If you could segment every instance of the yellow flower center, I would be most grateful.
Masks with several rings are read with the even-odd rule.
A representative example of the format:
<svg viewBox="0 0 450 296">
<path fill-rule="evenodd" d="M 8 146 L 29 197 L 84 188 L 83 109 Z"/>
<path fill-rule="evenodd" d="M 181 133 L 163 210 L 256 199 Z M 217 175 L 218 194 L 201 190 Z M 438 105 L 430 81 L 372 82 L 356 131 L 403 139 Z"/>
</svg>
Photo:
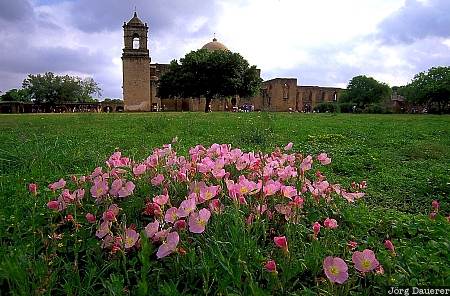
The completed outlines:
<svg viewBox="0 0 450 296">
<path fill-rule="evenodd" d="M 99 187 L 96 192 L 97 192 L 97 195 L 101 195 L 103 193 L 103 189 L 100 187 Z"/>
<path fill-rule="evenodd" d="M 132 245 L 133 243 L 133 238 L 129 237 L 126 237 L 126 244 L 128 245 Z"/>
<path fill-rule="evenodd" d="M 245 186 L 244 186 L 240 188 L 240 193 L 242 194 L 246 194 L 248 192 L 248 188 Z"/>
<path fill-rule="evenodd" d="M 339 269 L 335 266 L 331 266 L 330 269 L 330 273 L 336 276 L 339 274 Z"/>
<path fill-rule="evenodd" d="M 365 259 L 362 261 L 362 265 L 365 269 L 369 269 L 371 266 L 371 262 L 369 260 Z"/>
<path fill-rule="evenodd" d="M 213 196 L 211 192 L 207 191 L 205 195 L 205 199 L 208 200 L 212 198 L 212 196 Z"/>
</svg>

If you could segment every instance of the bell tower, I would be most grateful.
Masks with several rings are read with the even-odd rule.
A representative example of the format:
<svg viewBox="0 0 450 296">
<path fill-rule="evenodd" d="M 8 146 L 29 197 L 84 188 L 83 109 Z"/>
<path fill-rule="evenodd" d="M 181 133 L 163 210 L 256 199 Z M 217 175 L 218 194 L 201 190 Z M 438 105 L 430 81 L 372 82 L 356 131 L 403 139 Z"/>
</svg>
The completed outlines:
<svg viewBox="0 0 450 296">
<path fill-rule="evenodd" d="M 124 23 L 123 27 L 124 31 L 124 45 L 122 57 L 123 65 L 123 95 L 125 111 L 151 111 L 152 101 L 151 103 L 150 80 L 150 64 L 151 60 L 149 55 L 149 51 L 147 47 L 147 40 L 148 28 L 147 23 L 144 24 L 138 17 L 136 12 L 134 12 L 134 16 L 128 23 Z"/>
</svg>

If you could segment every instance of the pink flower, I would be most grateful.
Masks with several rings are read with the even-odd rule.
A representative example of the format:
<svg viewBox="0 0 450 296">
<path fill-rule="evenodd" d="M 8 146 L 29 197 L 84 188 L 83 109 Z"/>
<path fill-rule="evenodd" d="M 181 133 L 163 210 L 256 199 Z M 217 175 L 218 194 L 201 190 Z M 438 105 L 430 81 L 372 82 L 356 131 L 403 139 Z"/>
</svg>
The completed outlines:
<svg viewBox="0 0 450 296">
<path fill-rule="evenodd" d="M 125 231 L 125 248 L 128 249 L 134 246 L 138 240 L 139 239 L 139 235 L 134 229 L 128 228 Z"/>
<path fill-rule="evenodd" d="M 313 161 L 312 156 L 309 155 L 305 158 L 304 158 L 300 166 L 300 168 L 302 171 L 303 172 L 310 170 L 312 166 Z"/>
<path fill-rule="evenodd" d="M 433 200 L 432 203 L 432 208 L 434 211 L 438 211 L 440 207 L 440 205 L 438 201 L 439 200 Z"/>
<path fill-rule="evenodd" d="M 352 250 L 356 249 L 356 248 L 358 245 L 358 243 L 354 241 L 350 241 L 347 243 L 347 247 L 348 246 L 350 250 Z"/>
<path fill-rule="evenodd" d="M 158 259 L 160 259 L 169 255 L 175 251 L 177 246 L 179 242 L 179 236 L 177 232 L 172 232 L 167 235 L 166 239 L 158 249 L 157 254 L 156 254 Z"/>
<path fill-rule="evenodd" d="M 103 217 L 104 220 L 109 222 L 116 221 L 116 217 L 115 213 L 111 210 L 106 210 L 108 211 L 104 212 Z"/>
<path fill-rule="evenodd" d="M 213 176 L 217 179 L 222 179 L 226 174 L 226 173 L 225 169 L 221 168 L 216 168 L 211 171 Z"/>
<path fill-rule="evenodd" d="M 220 186 L 212 186 L 206 187 L 206 186 L 200 189 L 200 200 L 201 202 L 210 200 L 215 197 L 218 193 L 220 189 Z"/>
<path fill-rule="evenodd" d="M 108 184 L 106 180 L 98 179 L 100 180 L 95 181 L 93 186 L 91 187 L 90 191 L 92 196 L 97 199 L 108 193 Z"/>
<path fill-rule="evenodd" d="M 285 151 L 288 151 L 292 149 L 293 143 L 291 142 L 289 142 L 284 148 Z"/>
<path fill-rule="evenodd" d="M 355 267 L 358 271 L 363 272 L 369 272 L 373 270 L 379 266 L 379 262 L 377 260 L 373 251 L 369 249 L 365 249 L 363 252 L 355 251 L 352 256 L 352 260 L 355 265 Z"/>
<path fill-rule="evenodd" d="M 177 220 L 174 224 L 175 229 L 179 230 L 183 230 L 186 229 L 187 225 L 185 220 Z"/>
<path fill-rule="evenodd" d="M 281 214 L 285 215 L 285 219 L 288 220 L 289 220 L 292 215 L 292 209 L 291 205 L 277 204 L 275 206 L 275 210 Z"/>
<path fill-rule="evenodd" d="M 189 230 L 190 232 L 199 234 L 205 231 L 205 227 L 211 215 L 211 213 L 208 209 L 204 208 L 198 212 L 194 212 L 190 215 L 189 220 Z"/>
<path fill-rule="evenodd" d="M 218 213 L 220 213 L 223 207 L 221 204 L 219 199 L 214 199 L 209 203 L 209 207 L 211 211 L 217 214 Z"/>
<path fill-rule="evenodd" d="M 94 179 L 95 177 L 100 176 L 103 174 L 102 169 L 102 167 L 96 167 L 92 173 L 89 177 L 91 178 L 89 179 Z"/>
<path fill-rule="evenodd" d="M 163 229 L 165 230 L 161 230 L 157 232 L 156 232 L 152 238 L 152 241 L 155 242 L 164 241 L 169 233 L 169 229 Z"/>
<path fill-rule="evenodd" d="M 139 165 L 133 168 L 133 173 L 135 176 L 139 176 L 145 173 L 145 172 L 147 168 L 148 167 L 144 164 L 139 164 Z"/>
<path fill-rule="evenodd" d="M 249 181 L 244 175 L 240 175 L 238 179 L 238 182 L 235 186 L 232 181 L 227 182 L 227 187 L 231 194 L 241 195 L 245 195 L 247 194 L 251 195 L 255 194 L 260 191 L 262 184 L 261 180 L 257 183 L 252 181 Z"/>
<path fill-rule="evenodd" d="M 289 252 L 288 250 L 288 246 L 286 237 L 284 236 L 280 236 L 282 237 L 274 237 L 274 242 L 276 246 L 280 248 L 285 252 Z"/>
<path fill-rule="evenodd" d="M 299 196 L 296 196 L 293 201 L 289 202 L 289 206 L 290 205 L 294 207 L 302 208 L 304 203 L 304 199 Z"/>
<path fill-rule="evenodd" d="M 383 275 L 384 273 L 384 267 L 383 269 L 382 265 L 380 265 L 375 269 L 375 273 L 378 275 Z"/>
<path fill-rule="evenodd" d="M 122 158 L 121 153 L 122 152 L 118 151 L 111 155 L 111 156 L 106 163 L 109 167 L 119 167 L 128 166 L 130 162 L 129 158 L 123 157 Z"/>
<path fill-rule="evenodd" d="M 144 212 L 144 214 L 151 216 L 160 216 L 162 213 L 161 207 L 156 203 L 150 202 L 149 201 L 146 205 Z"/>
<path fill-rule="evenodd" d="M 51 200 L 53 201 L 49 201 L 47 204 L 47 207 L 52 210 L 58 211 L 59 209 L 59 202 L 55 200 Z"/>
<path fill-rule="evenodd" d="M 111 223 L 107 221 L 105 221 L 101 223 L 99 229 L 97 229 L 96 234 L 96 235 L 98 238 L 102 238 L 106 236 L 106 235 L 110 233 L 110 227 Z"/>
<path fill-rule="evenodd" d="M 192 212 L 194 211 L 196 207 L 196 203 L 194 198 L 189 198 L 191 199 L 184 200 L 180 205 L 177 212 L 177 216 L 181 218 L 186 217 Z"/>
<path fill-rule="evenodd" d="M 154 202 L 161 206 L 165 205 L 168 201 L 169 200 L 169 196 L 166 194 L 162 194 L 164 195 L 159 195 L 153 198 L 153 202 Z"/>
<path fill-rule="evenodd" d="M 112 196 L 118 196 L 118 193 L 119 191 L 122 187 L 123 183 L 122 179 L 116 179 L 112 182 L 111 187 L 111 188 L 109 192 Z"/>
<path fill-rule="evenodd" d="M 334 219 L 326 218 L 324 222 L 324 227 L 331 229 L 334 229 L 338 227 L 337 221 Z"/>
<path fill-rule="evenodd" d="M 157 175 L 153 178 L 151 180 L 151 184 L 155 186 L 156 186 L 160 185 L 163 181 L 164 179 L 164 175 L 160 174 Z"/>
<path fill-rule="evenodd" d="M 274 273 L 277 273 L 276 266 L 276 262 L 274 260 L 270 260 L 266 262 L 264 266 L 265 267 L 267 271 Z"/>
<path fill-rule="evenodd" d="M 354 192 L 356 193 L 347 192 L 344 190 L 340 189 L 340 194 L 349 202 L 353 203 L 356 200 L 354 199 L 358 199 L 364 196 L 366 194 L 362 192 Z"/>
<path fill-rule="evenodd" d="M 323 266 L 325 274 L 329 280 L 333 283 L 343 284 L 348 278 L 348 267 L 344 260 L 338 257 L 333 257 L 329 256 L 325 258 L 323 262 Z"/>
<path fill-rule="evenodd" d="M 435 220 L 437 215 L 437 213 L 436 212 L 432 212 L 429 214 L 429 218 L 432 220 Z"/>
<path fill-rule="evenodd" d="M 159 228 L 159 224 L 158 220 L 156 220 L 153 222 L 148 224 L 145 228 L 145 233 L 148 238 L 151 238 L 158 232 Z"/>
<path fill-rule="evenodd" d="M 118 196 L 121 197 L 125 197 L 129 196 L 134 193 L 133 192 L 135 188 L 135 184 L 131 181 L 127 181 L 129 182 L 126 182 L 125 186 L 120 189 L 118 193 Z"/>
<path fill-rule="evenodd" d="M 58 189 L 64 188 L 66 184 L 66 181 L 65 180 L 61 178 L 60 180 L 56 182 L 49 185 L 48 188 L 53 191 L 56 191 Z"/>
<path fill-rule="evenodd" d="M 86 216 L 86 220 L 90 223 L 95 223 L 96 221 L 96 217 L 91 213 L 87 213 Z"/>
<path fill-rule="evenodd" d="M 385 240 L 384 245 L 386 248 L 387 249 L 392 252 L 395 252 L 395 249 L 393 243 L 389 240 Z"/>
<path fill-rule="evenodd" d="M 361 181 L 359 185 L 360 189 L 364 189 L 367 188 L 367 182 L 363 180 L 364 181 Z"/>
<path fill-rule="evenodd" d="M 76 199 L 79 200 L 83 198 L 85 194 L 85 189 L 81 188 L 77 189 L 76 189 L 73 194 L 75 197 L 76 195 Z"/>
<path fill-rule="evenodd" d="M 29 192 L 33 194 L 33 195 L 37 195 L 37 184 L 33 183 L 30 183 L 28 186 L 28 188 Z"/>
<path fill-rule="evenodd" d="M 279 176 L 280 180 L 287 180 L 292 177 L 296 177 L 298 175 L 296 170 L 295 167 L 291 167 L 290 165 L 286 166 L 286 167 L 278 169 L 277 174 Z"/>
<path fill-rule="evenodd" d="M 281 187 L 281 183 L 277 181 L 269 180 L 263 187 L 263 191 L 265 196 L 270 196 L 275 194 Z"/>
<path fill-rule="evenodd" d="M 66 215 L 65 219 L 67 222 L 71 222 L 74 221 L 73 215 L 71 214 L 67 214 L 69 215 Z"/>
<path fill-rule="evenodd" d="M 109 234 L 107 235 L 102 239 L 101 248 L 105 249 L 109 249 L 109 248 L 113 247 L 114 243 L 114 238 L 110 235 Z"/>
<path fill-rule="evenodd" d="M 291 186 L 282 186 L 281 189 L 282 192 L 284 197 L 291 199 L 295 196 L 297 195 L 297 189 L 295 187 Z"/>
<path fill-rule="evenodd" d="M 317 160 L 323 165 L 327 165 L 331 163 L 331 158 L 328 157 L 326 153 L 322 153 L 317 156 Z"/>
<path fill-rule="evenodd" d="M 320 231 L 321 226 L 319 222 L 315 222 L 313 225 L 314 238 L 318 239 L 317 238 L 317 237 Z"/>
<path fill-rule="evenodd" d="M 171 207 L 173 208 L 168 209 L 165 214 L 164 218 L 166 222 L 174 223 L 178 218 L 177 213 L 178 209 L 175 207 Z"/>
</svg>

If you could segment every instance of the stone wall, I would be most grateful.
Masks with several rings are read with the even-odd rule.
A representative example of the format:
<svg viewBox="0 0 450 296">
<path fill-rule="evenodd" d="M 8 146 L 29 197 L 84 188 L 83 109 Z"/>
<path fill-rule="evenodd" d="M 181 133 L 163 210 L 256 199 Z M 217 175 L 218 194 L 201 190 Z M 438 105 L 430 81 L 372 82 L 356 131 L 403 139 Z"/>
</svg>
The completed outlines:
<svg viewBox="0 0 450 296">
<path fill-rule="evenodd" d="M 149 57 L 123 57 L 123 89 L 124 95 L 125 111 L 151 111 L 151 105 L 152 105 L 150 89 L 150 61 Z"/>
</svg>

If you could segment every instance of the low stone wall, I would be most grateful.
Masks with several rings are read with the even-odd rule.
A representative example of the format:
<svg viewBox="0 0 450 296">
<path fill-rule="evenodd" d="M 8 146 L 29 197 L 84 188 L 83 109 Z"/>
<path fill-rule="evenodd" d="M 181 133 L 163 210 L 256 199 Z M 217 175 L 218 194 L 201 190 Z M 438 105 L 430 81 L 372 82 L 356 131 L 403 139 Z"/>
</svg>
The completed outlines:
<svg viewBox="0 0 450 296">
<path fill-rule="evenodd" d="M 104 113 L 115 112 L 124 112 L 124 104 L 115 102 L 104 102 L 82 103 L 72 103 L 50 104 L 40 104 L 17 102 L 0 102 L 0 113 L 10 113 L 14 114 L 21 113 L 84 113 L 88 112 L 95 113 L 106 112 Z"/>
</svg>

